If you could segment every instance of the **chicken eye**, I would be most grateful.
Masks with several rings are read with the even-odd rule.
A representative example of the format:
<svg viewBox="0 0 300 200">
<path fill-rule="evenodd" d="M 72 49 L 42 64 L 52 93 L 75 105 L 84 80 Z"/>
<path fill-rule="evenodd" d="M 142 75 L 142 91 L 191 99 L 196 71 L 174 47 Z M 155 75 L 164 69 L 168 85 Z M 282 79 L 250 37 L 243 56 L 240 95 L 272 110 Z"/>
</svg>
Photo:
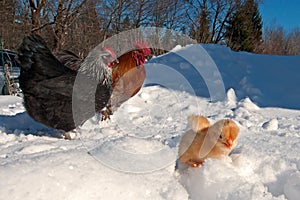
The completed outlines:
<svg viewBox="0 0 300 200">
<path fill-rule="evenodd" d="M 220 133 L 219 139 L 223 139 L 221 134 Z"/>
</svg>

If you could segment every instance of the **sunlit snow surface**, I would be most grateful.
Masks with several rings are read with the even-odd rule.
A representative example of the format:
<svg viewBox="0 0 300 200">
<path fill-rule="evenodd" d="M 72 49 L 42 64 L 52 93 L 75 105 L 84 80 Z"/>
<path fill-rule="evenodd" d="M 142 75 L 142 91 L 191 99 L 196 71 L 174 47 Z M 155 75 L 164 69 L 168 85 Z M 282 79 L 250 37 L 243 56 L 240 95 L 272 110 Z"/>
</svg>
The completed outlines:
<svg viewBox="0 0 300 200">
<path fill-rule="evenodd" d="M 62 139 L 60 132 L 48 128 L 32 120 L 25 111 L 22 105 L 22 98 L 0 95 L 0 196 L 6 199 L 179 199 L 254 199 L 298 199 L 300 192 L 300 111 L 280 108 L 259 106 L 252 102 L 263 98 L 265 105 L 273 106 L 272 101 L 268 102 L 267 94 L 251 96 L 251 92 L 244 96 L 237 77 L 245 77 L 243 69 L 235 68 L 230 71 L 228 67 L 228 72 L 220 70 L 227 91 L 229 77 L 235 78 L 230 87 L 235 88 L 227 92 L 223 101 L 211 102 L 209 96 L 193 94 L 180 88 L 169 88 L 150 84 L 154 77 L 148 77 L 148 86 L 143 87 L 139 93 L 121 106 L 109 121 L 101 122 L 95 117 L 86 122 L 77 133 L 76 139 L 69 141 Z M 177 157 L 177 150 L 180 137 L 188 130 L 187 117 L 192 114 L 201 114 L 208 117 L 211 122 L 226 118 L 230 118 L 236 121 L 240 129 L 238 145 L 230 156 L 223 160 L 208 159 L 201 168 L 188 169 L 183 173 L 174 170 Z M 226 52 L 239 55 L 241 63 L 254 63 L 253 54 Z M 222 47 L 209 47 L 214 49 L 215 56 L 219 56 L 219 61 L 226 50 Z M 293 102 L 287 93 L 286 99 L 280 103 Z M 287 64 L 296 62 L 292 56 L 291 60 L 284 58 Z M 227 63 L 236 63 L 237 61 L 227 57 Z M 197 88 L 199 92 L 207 90 L 206 88 Z M 182 69 L 188 69 L 187 65 L 181 64 Z M 188 51 L 188 47 L 175 50 Z M 272 61 L 271 57 L 267 57 L 266 63 Z M 243 88 L 250 86 L 243 82 Z M 273 79 L 267 79 L 271 85 Z M 234 72 L 236 76 L 227 75 Z M 258 83 L 262 77 L 257 76 Z M 294 90 L 299 86 L 293 85 Z M 262 93 L 262 88 L 258 88 Z"/>
</svg>

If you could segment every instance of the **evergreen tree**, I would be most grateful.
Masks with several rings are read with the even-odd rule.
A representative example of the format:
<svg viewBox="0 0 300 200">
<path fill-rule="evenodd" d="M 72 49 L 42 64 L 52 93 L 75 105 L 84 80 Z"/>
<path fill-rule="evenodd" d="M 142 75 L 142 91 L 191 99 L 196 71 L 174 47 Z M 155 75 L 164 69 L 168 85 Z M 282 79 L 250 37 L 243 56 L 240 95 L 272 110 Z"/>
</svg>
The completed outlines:
<svg viewBox="0 0 300 200">
<path fill-rule="evenodd" d="M 226 28 L 225 37 L 227 45 L 232 49 L 236 51 L 242 51 L 255 52 L 259 46 L 261 42 L 262 38 L 262 19 L 259 12 L 258 7 L 258 3 L 254 0 L 246 0 L 233 15 L 229 20 Z"/>
<path fill-rule="evenodd" d="M 202 9 L 198 16 L 197 15 L 196 27 L 193 25 L 191 25 L 190 30 L 190 35 L 193 39 L 197 40 L 198 43 L 209 43 L 211 38 L 210 28 L 210 24 L 209 13 L 207 9 L 206 1 L 204 1 Z"/>
<path fill-rule="evenodd" d="M 209 13 L 208 13 L 206 5 L 205 5 L 200 14 L 199 19 L 199 26 L 197 28 L 197 33 L 198 31 L 200 41 L 198 42 L 206 43 L 210 42 L 210 26 Z"/>
<path fill-rule="evenodd" d="M 123 20 L 123 22 L 121 26 L 122 26 L 122 31 L 130 30 L 132 27 L 129 16 L 127 14 L 126 16 Z"/>
</svg>

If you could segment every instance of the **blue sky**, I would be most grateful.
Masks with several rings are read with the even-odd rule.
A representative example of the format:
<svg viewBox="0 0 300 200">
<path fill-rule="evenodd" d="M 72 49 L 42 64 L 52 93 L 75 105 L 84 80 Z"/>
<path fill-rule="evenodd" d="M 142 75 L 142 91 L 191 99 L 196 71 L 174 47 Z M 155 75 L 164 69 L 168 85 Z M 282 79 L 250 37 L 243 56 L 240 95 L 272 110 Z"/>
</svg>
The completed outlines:
<svg viewBox="0 0 300 200">
<path fill-rule="evenodd" d="M 264 25 L 268 25 L 274 22 L 275 22 L 275 25 L 279 25 L 283 26 L 286 31 L 289 31 L 296 27 L 300 27 L 300 0 L 263 0 L 263 4 L 260 4 L 260 9 L 261 15 L 263 19 Z"/>
</svg>

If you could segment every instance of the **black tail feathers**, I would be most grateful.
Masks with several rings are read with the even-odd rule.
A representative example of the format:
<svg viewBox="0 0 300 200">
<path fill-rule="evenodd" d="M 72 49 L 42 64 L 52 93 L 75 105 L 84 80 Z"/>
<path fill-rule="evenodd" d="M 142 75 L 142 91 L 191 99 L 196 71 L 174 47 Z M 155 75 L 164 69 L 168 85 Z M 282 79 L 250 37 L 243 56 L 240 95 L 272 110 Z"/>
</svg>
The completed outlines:
<svg viewBox="0 0 300 200">
<path fill-rule="evenodd" d="M 44 53 L 48 54 L 50 53 L 51 55 L 51 52 L 47 46 L 45 41 L 40 36 L 35 34 L 30 34 L 32 35 L 27 36 L 24 38 L 22 43 L 18 50 L 18 53 L 17 60 L 22 68 L 26 70 L 29 70 L 36 59 L 36 57 L 41 56 L 38 54 L 44 54 Z"/>
</svg>

